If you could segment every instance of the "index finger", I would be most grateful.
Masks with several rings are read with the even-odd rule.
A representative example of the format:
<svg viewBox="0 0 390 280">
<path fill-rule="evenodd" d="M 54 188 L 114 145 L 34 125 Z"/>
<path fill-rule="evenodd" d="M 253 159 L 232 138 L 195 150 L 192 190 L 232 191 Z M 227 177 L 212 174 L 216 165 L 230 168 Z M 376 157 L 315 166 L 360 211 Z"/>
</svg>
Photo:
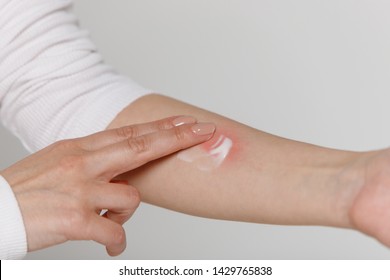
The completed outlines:
<svg viewBox="0 0 390 280">
<path fill-rule="evenodd" d="M 163 130 L 133 138 L 114 144 L 97 151 L 93 152 L 93 162 L 97 163 L 95 170 L 109 180 L 118 175 L 136 168 L 156 159 L 163 157 L 183 149 L 199 144 L 208 140 L 213 136 L 216 128 L 214 124 L 210 123 L 196 123 L 198 124 L 183 125 L 166 130 Z"/>
<path fill-rule="evenodd" d="M 174 116 L 146 123 L 143 123 L 126 126 L 121 127 L 99 132 L 85 137 L 79 138 L 78 141 L 85 149 L 90 150 L 97 150 L 109 145 L 111 145 L 125 140 L 129 138 L 134 138 L 161 130 L 165 130 L 168 129 L 185 124 L 189 124 L 196 123 L 197 120 L 191 116 Z"/>
</svg>

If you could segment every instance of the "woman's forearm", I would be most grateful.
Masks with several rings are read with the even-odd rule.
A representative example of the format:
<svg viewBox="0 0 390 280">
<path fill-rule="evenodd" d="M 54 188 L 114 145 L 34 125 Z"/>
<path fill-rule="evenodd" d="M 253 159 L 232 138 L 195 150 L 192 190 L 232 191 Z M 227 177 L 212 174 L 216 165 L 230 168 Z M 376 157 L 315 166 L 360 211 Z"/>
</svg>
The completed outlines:
<svg viewBox="0 0 390 280">
<path fill-rule="evenodd" d="M 345 169 L 364 154 L 334 150 L 285 139 L 259 131 L 221 116 L 160 95 L 149 95 L 138 100 L 122 111 L 111 124 L 110 128 L 157 119 L 167 116 L 181 114 L 194 115 L 198 120 L 213 122 L 217 125 L 216 135 L 208 143 L 189 151 L 182 152 L 165 158 L 121 176 L 139 189 L 143 201 L 177 211 L 204 217 L 264 223 L 287 224 L 323 225 L 345 227 L 352 227 L 348 211 L 352 203 L 351 199 L 356 191 L 355 184 L 351 184 L 350 175 Z M 224 152 L 216 154 L 210 151 L 226 139 L 225 147 L 216 149 L 229 150 L 223 159 Z"/>
</svg>

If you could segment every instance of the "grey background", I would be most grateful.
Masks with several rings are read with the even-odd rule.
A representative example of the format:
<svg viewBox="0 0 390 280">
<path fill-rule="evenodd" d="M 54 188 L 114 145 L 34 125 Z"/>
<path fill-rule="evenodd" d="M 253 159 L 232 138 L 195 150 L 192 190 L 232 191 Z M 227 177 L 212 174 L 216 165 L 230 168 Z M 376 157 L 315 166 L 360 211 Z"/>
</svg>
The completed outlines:
<svg viewBox="0 0 390 280">
<path fill-rule="evenodd" d="M 232 118 L 262 130 L 285 137 L 340 149 L 365 150 L 387 147 L 390 142 L 389 118 L 390 62 L 390 1 L 329 0 L 325 1 L 307 0 L 272 0 L 267 1 L 253 0 L 77 0 L 75 8 L 82 26 L 90 30 L 93 39 L 108 63 L 146 87 Z M 360 259 L 390 259 L 390 250 L 362 234 L 348 230 L 318 227 L 284 227 L 209 220 L 185 215 L 143 204 L 127 225 L 128 249 L 118 258 L 129 259 Z M 27 255 L 32 259 L 107 259 L 104 248 L 91 242 L 70 242 L 62 245 Z M 1 127 L 0 167 L 3 168 L 26 155 L 19 142 Z"/>
</svg>

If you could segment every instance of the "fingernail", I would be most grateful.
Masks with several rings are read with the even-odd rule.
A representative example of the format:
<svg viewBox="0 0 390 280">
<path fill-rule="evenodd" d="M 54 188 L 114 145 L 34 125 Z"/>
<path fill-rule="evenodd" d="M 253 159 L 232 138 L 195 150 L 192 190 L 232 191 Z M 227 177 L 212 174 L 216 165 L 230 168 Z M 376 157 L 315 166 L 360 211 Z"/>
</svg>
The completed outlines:
<svg viewBox="0 0 390 280">
<path fill-rule="evenodd" d="M 192 130 L 194 134 L 201 136 L 205 135 L 209 135 L 215 132 L 216 127 L 214 124 L 210 123 L 199 123 L 193 126 L 192 125 Z"/>
<path fill-rule="evenodd" d="M 177 118 L 172 121 L 173 125 L 175 126 L 179 126 L 185 124 L 189 124 L 196 123 L 197 121 L 194 117 L 190 116 L 181 116 Z"/>
</svg>

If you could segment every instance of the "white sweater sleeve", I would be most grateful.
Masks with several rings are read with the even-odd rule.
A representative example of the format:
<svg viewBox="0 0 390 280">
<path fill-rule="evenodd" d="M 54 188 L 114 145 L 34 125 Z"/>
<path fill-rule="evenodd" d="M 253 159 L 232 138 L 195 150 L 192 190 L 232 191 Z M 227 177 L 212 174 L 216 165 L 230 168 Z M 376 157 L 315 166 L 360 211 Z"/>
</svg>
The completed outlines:
<svg viewBox="0 0 390 280">
<path fill-rule="evenodd" d="M 152 91 L 143 88 L 129 79 L 119 75 L 103 62 L 94 45 L 88 38 L 88 34 L 77 26 L 77 20 L 71 11 L 72 0 L 0 0 L 0 117 L 3 124 L 15 134 L 29 151 L 36 151 L 58 140 L 83 136 L 105 129 L 118 113 L 137 98 Z M 22 258 L 26 252 L 26 236 L 21 213 L 13 193 L 5 180 L 0 177 L 0 258 Z"/>
<path fill-rule="evenodd" d="M 0 176 L 0 246 L 0 259 L 20 259 L 24 257 L 27 251 L 27 243 L 24 225 L 21 213 L 16 199 L 13 192 L 8 184 L 3 177 Z"/>
<path fill-rule="evenodd" d="M 109 67 L 103 63 L 101 58 L 92 42 L 88 38 L 88 34 L 77 26 L 77 20 L 70 10 L 72 4 L 72 0 L 0 0 L 0 114 L 3 124 L 15 134 L 29 151 L 36 151 L 58 140 L 83 136 L 105 129 L 115 116 L 129 104 L 141 96 L 152 91 L 141 87 L 129 79 L 119 75 Z"/>
</svg>

